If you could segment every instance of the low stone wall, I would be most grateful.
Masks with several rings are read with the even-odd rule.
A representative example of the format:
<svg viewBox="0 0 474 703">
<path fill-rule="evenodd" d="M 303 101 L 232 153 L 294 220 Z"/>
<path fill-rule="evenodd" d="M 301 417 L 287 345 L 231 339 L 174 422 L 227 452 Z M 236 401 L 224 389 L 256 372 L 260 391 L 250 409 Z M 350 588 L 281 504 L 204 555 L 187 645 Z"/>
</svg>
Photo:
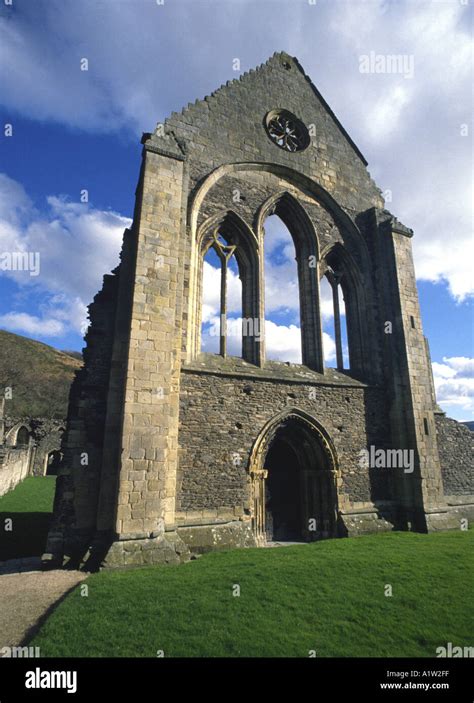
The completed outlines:
<svg viewBox="0 0 474 703">
<path fill-rule="evenodd" d="M 234 521 L 220 524 L 185 526 L 177 529 L 177 534 L 188 547 L 192 554 L 201 554 L 210 551 L 221 549 L 253 547 L 257 546 L 250 522 L 236 520 Z"/>
<path fill-rule="evenodd" d="M 176 564 L 190 560 L 190 553 L 188 547 L 176 532 L 170 532 L 155 538 L 123 540 L 116 541 L 112 544 L 105 557 L 101 560 L 100 568 L 111 568 L 137 566 L 157 564 Z"/>
<path fill-rule="evenodd" d="M 31 447 L 17 448 L 4 447 L 0 451 L 0 497 L 14 488 L 28 475 L 30 466 L 31 452 Z"/>
</svg>

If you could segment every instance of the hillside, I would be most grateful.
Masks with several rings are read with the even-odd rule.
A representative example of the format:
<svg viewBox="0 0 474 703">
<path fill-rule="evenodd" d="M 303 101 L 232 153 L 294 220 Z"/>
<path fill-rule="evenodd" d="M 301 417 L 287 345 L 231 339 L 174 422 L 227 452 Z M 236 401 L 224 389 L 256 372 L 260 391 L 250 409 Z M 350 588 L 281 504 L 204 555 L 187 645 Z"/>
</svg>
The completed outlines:
<svg viewBox="0 0 474 703">
<path fill-rule="evenodd" d="M 5 415 L 12 417 L 32 416 L 37 417 L 62 418 L 66 417 L 69 391 L 75 372 L 82 364 L 80 360 L 40 342 L 21 336 L 0 330 L 0 389 L 3 395 L 4 387 L 12 387 L 12 400 L 7 399 L 5 405 Z"/>
</svg>

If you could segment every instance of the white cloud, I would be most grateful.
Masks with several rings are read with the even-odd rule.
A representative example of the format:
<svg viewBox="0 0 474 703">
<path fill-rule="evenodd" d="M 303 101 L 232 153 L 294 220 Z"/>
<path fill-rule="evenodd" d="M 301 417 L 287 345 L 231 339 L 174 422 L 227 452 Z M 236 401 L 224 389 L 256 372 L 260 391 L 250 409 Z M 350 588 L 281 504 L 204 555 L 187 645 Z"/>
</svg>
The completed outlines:
<svg viewBox="0 0 474 703">
<path fill-rule="evenodd" d="M 219 353 L 220 339 L 220 319 L 218 315 L 212 315 L 206 322 L 202 331 L 201 344 L 201 350 L 204 352 Z M 231 356 L 236 356 L 240 357 L 242 354 L 242 317 L 227 316 L 227 332 L 226 336 L 227 354 Z"/>
<path fill-rule="evenodd" d="M 456 301 L 461 302 L 474 294 L 474 280 L 472 263 L 474 259 L 474 240 L 472 234 L 467 228 L 457 232 L 452 225 L 443 226 L 443 222 L 433 223 L 434 236 L 431 241 L 414 239 L 414 248 L 416 259 L 416 270 L 418 279 L 430 281 L 434 283 L 446 282 L 453 297 Z M 468 219 L 466 212 L 464 217 L 460 216 L 460 220 Z M 428 215 L 427 219 L 430 221 L 436 219 Z M 466 226 L 462 222 L 461 227 Z M 440 237 L 440 231 L 444 236 Z"/>
<path fill-rule="evenodd" d="M 299 290 L 296 269 L 291 262 L 279 265 L 277 265 L 266 259 L 265 266 L 265 307 L 267 315 L 277 311 L 291 313 L 297 316 L 299 309 Z"/>
<path fill-rule="evenodd" d="M 368 129 L 374 141 L 383 142 L 391 132 L 394 132 L 403 117 L 403 110 L 410 100 L 409 94 L 410 92 L 409 88 L 405 85 L 398 84 L 390 88 L 378 98 L 371 109 L 370 119 L 368 121 Z"/>
<path fill-rule="evenodd" d="M 265 339 L 266 359 L 301 364 L 301 328 L 295 325 L 282 325 L 268 319 L 265 322 Z M 242 341 L 241 332 L 242 318 L 230 318 L 228 319 L 227 342 L 227 354 L 241 357 L 242 347 Z M 219 353 L 219 316 L 213 316 L 208 321 L 202 335 L 202 351 L 215 353 Z M 323 332 L 323 349 L 326 363 L 331 364 L 335 359 L 335 342 L 329 334 Z"/>
<path fill-rule="evenodd" d="M 236 27 L 244 8 L 235 3 L 227 4 L 220 12 L 207 3 L 167 2 L 160 5 L 154 0 L 143 1 L 129 0 L 102 2 L 95 0 L 48 0 L 44 2 L 29 3 L 8 20 L 6 10 L 0 20 L 0 66 L 4 67 L 0 101 L 11 109 L 28 117 L 66 124 L 87 131 L 107 132 L 125 129 L 137 135 L 150 130 L 173 109 L 179 109 L 196 96 L 192 95 L 192 86 L 199 82 L 202 96 L 216 88 L 211 75 L 216 72 L 216 54 L 209 37 L 213 23 L 209 23 L 209 11 L 214 22 Z M 230 55 L 217 84 L 224 83 L 233 67 Z M 81 70 L 82 58 L 88 59 L 88 70 Z M 200 57 L 200 68 L 196 71 L 196 56 Z M 227 41 L 221 37 L 222 46 Z"/>
<path fill-rule="evenodd" d="M 272 360 L 287 361 L 291 363 L 301 363 L 301 329 L 295 325 L 284 326 L 267 319 L 265 322 L 265 335 L 266 357 Z"/>
<path fill-rule="evenodd" d="M 334 315 L 333 296 L 331 287 L 325 276 L 320 281 L 320 304 L 321 314 L 324 322 L 331 320 Z"/>
<path fill-rule="evenodd" d="M 433 362 L 433 371 L 437 400 L 440 405 L 448 414 L 454 410 L 458 415 L 460 410 L 472 414 L 474 411 L 474 359 L 463 357 L 443 357 L 443 363 Z"/>
<path fill-rule="evenodd" d="M 432 365 L 435 381 L 443 381 L 447 379 L 453 378 L 456 374 L 455 370 L 449 366 L 445 364 L 441 364 L 437 362 L 433 362 Z"/>
<path fill-rule="evenodd" d="M 392 191 L 392 199 L 386 206 L 416 232 L 413 242 L 417 279 L 446 284 L 455 301 L 462 301 L 474 293 L 472 270 L 472 173 L 471 156 L 472 136 L 462 136 L 462 125 L 468 125 L 471 132 L 472 53 L 473 43 L 469 7 L 460 2 L 441 2 L 401 0 L 395 3 L 373 0 L 373 2 L 335 3 L 331 37 L 334 43 L 331 55 L 335 70 L 322 92 L 352 137 L 369 159 L 371 172 L 380 187 Z M 413 57 L 414 78 L 406 78 L 401 74 L 360 74 L 359 58 L 372 52 L 382 55 Z"/>
<path fill-rule="evenodd" d="M 57 336 L 69 330 L 83 333 L 86 325 L 86 308 L 101 287 L 102 277 L 117 265 L 123 230 L 131 223 L 129 219 L 111 211 L 98 210 L 87 204 L 72 203 L 58 196 L 52 196 L 47 199 L 46 212 L 42 213 L 35 208 L 22 187 L 4 174 L 0 174 L 0 193 L 6 193 L 7 197 L 0 198 L 0 252 L 34 252 L 40 255 L 40 271 L 38 276 L 31 276 L 26 271 L 2 271 L 3 275 L 10 277 L 24 290 L 29 291 L 33 301 L 37 293 L 42 296 L 42 318 L 14 310 L 2 317 L 0 324 L 9 329 L 26 333 Z"/>
<path fill-rule="evenodd" d="M 443 360 L 451 368 L 455 371 L 456 375 L 460 377 L 474 377 L 474 359 L 465 357 L 449 357 L 451 358 L 444 357 Z"/>
<path fill-rule="evenodd" d="M 336 347 L 334 339 L 327 333 L 323 332 L 323 348 L 324 358 L 326 363 L 331 364 L 335 361 L 336 357 Z"/>
<path fill-rule="evenodd" d="M 364 48 L 366 40 L 373 37 L 379 27 L 380 22 L 384 12 L 384 0 L 374 0 L 371 2 L 361 2 L 339 3 L 337 9 L 330 20 L 330 27 L 333 33 L 338 35 L 342 39 L 348 42 L 352 47 L 360 49 Z"/>
<path fill-rule="evenodd" d="M 265 238 L 264 242 L 265 260 L 265 307 L 267 316 L 276 311 L 292 313 L 296 320 L 299 309 L 299 297 L 295 248 L 290 233 L 279 217 L 274 215 L 267 218 L 264 224 Z"/>
<path fill-rule="evenodd" d="M 41 318 L 25 313 L 8 313 L 0 316 L 0 326 L 14 332 L 22 332 L 34 336 L 38 335 L 43 336 L 57 337 L 63 335 L 66 327 L 60 320 L 51 318 Z"/>
<path fill-rule="evenodd" d="M 470 150 L 471 137 L 460 137 L 460 125 L 471 121 L 472 35 L 468 7 L 460 2 L 440 2 L 400 0 L 393 4 L 382 0 L 310 4 L 279 3 L 279 13 L 272 12 L 271 4 L 246 1 L 218 3 L 202 0 L 198 3 L 119 2 L 110 10 L 109 4 L 88 0 L 73 2 L 50 0 L 46 3 L 30 3 L 8 21 L 6 12 L 0 22 L 0 64 L 3 68 L 1 100 L 8 112 L 58 122 L 84 130 L 111 131 L 125 129 L 130 135 L 151 130 L 156 121 L 211 91 L 232 77 L 232 59 L 240 56 L 243 71 L 260 63 L 281 46 L 297 56 L 360 149 L 369 157 L 372 172 L 381 187 L 393 191 L 393 201 L 387 206 L 415 231 L 414 248 L 418 278 L 447 284 L 456 301 L 474 293 L 467 268 L 471 220 L 470 193 L 465 192 L 472 182 Z M 361 74 L 359 56 L 371 53 L 413 57 L 415 71 L 411 80 L 399 74 Z M 270 287 L 267 309 L 275 309 L 277 289 Z M 296 290 L 289 288 L 289 307 L 296 305 Z M 80 71 L 80 58 L 89 58 L 89 71 Z M 240 28 L 229 43 L 228 26 Z M 267 30 L 263 36 L 259 29 L 263 23 Z M 282 269 L 285 284 L 290 276 Z"/>
<path fill-rule="evenodd" d="M 213 316 L 218 315 L 220 311 L 220 303 L 221 273 L 220 269 L 214 266 L 205 260 L 203 266 L 203 298 L 202 321 L 209 322 Z M 241 313 L 242 309 L 242 287 L 241 282 L 238 276 L 232 269 L 228 268 L 227 273 L 227 309 L 228 313 Z"/>
</svg>

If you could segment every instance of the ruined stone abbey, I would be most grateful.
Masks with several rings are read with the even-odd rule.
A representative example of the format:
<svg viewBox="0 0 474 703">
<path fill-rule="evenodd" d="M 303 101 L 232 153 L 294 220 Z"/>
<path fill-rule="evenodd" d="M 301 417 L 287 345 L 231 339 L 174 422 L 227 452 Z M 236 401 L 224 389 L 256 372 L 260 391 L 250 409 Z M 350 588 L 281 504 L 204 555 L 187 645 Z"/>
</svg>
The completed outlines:
<svg viewBox="0 0 474 703">
<path fill-rule="evenodd" d="M 395 529 L 425 531 L 456 528 L 474 512 L 474 480 L 471 462 L 472 436 L 467 428 L 445 417 L 436 404 L 427 342 L 423 334 L 411 248 L 412 231 L 386 210 L 381 192 L 368 173 L 366 160 L 295 58 L 279 52 L 262 65 L 170 117 L 152 133 L 143 135 L 143 156 L 132 227 L 125 232 L 120 264 L 92 302 L 84 366 L 77 374 L 71 390 L 52 524 L 44 561 L 116 566 L 178 561 L 208 549 L 262 545 L 268 540 L 311 540 Z M 298 270 L 302 365 L 266 360 L 264 278 L 265 220 L 277 214 L 291 233 Z M 216 355 L 201 350 L 203 259 L 212 248 L 221 263 L 220 349 Z M 235 257 L 242 286 L 242 356 L 229 356 L 226 340 L 226 275 L 229 258 Z M 324 276 L 333 288 L 337 368 L 325 368 L 319 287 Z M 339 289 L 344 298 L 349 358 L 345 368 L 341 345 Z M 392 458 L 413 456 L 413 463 L 381 467 L 371 460 L 381 449 Z"/>
<path fill-rule="evenodd" d="M 49 418 L 19 418 L 5 417 L 5 401 L 2 397 L 0 401 L 0 497 L 11 490 L 28 476 L 33 475 L 38 476 L 55 475 L 59 467 L 61 454 L 60 452 L 61 438 L 64 431 L 63 421 Z"/>
</svg>

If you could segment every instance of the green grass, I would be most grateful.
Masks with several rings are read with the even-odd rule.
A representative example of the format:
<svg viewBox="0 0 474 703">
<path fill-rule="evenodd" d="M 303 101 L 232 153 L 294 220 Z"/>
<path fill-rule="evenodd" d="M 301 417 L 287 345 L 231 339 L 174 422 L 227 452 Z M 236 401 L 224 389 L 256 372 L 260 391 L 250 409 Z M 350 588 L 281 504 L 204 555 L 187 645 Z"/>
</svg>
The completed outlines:
<svg viewBox="0 0 474 703">
<path fill-rule="evenodd" d="M 283 548 L 238 550 L 208 554 L 196 561 L 178 566 L 149 567 L 128 571 L 104 571 L 87 578 L 88 596 L 82 596 L 79 586 L 61 603 L 34 638 L 31 643 L 41 647 L 42 656 L 129 656 L 154 657 L 159 649 L 170 656 L 248 656 L 307 657 L 310 650 L 316 650 L 318 657 L 341 656 L 378 657 L 434 657 L 438 646 L 451 642 L 457 646 L 472 646 L 473 621 L 474 531 L 424 535 L 408 533 L 391 533 L 351 539 L 343 539 Z M 392 584 L 393 597 L 384 596 L 385 584 Z M 233 584 L 240 584 L 240 598 L 232 595 Z"/>
<path fill-rule="evenodd" d="M 23 557 L 38 556 L 43 553 L 50 521 L 54 497 L 55 483 L 55 476 L 49 477 L 28 477 L 13 490 L 0 498 L 0 561 Z M 4 530 L 5 522 L 8 518 L 12 520 L 12 531 Z"/>
</svg>

